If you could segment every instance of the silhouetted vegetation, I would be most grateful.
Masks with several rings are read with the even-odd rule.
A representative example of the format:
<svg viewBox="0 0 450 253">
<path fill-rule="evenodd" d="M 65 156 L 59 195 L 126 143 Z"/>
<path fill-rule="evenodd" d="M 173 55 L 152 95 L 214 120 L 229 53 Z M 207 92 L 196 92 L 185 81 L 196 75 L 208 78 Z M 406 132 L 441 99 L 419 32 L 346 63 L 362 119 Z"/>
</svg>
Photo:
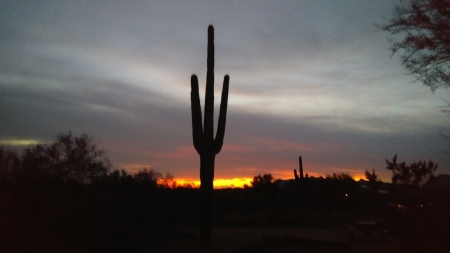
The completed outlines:
<svg viewBox="0 0 450 253">
<path fill-rule="evenodd" d="M 160 252 L 186 250 L 182 245 L 189 242 L 195 246 L 200 238 L 196 230 L 200 219 L 199 214 L 200 189 L 176 186 L 171 174 L 163 176 L 159 172 L 145 168 L 134 174 L 121 170 L 108 170 L 86 177 L 90 180 L 73 180 L 66 177 L 54 176 L 54 171 L 64 171 L 67 165 L 62 163 L 63 168 L 46 167 L 38 162 L 39 169 L 28 168 L 26 177 L 22 165 L 30 152 L 18 153 L 2 148 L 0 154 L 0 252 Z M 380 181 L 373 170 L 370 176 L 375 185 L 368 181 L 355 181 L 347 173 L 332 173 L 325 177 L 310 177 L 300 188 L 294 179 L 284 180 L 276 179 L 269 173 L 255 176 L 250 187 L 243 189 L 222 189 L 213 191 L 213 198 L 211 223 L 218 229 L 222 227 L 245 228 L 292 228 L 343 229 L 362 220 L 373 220 L 390 230 L 390 236 L 399 238 L 406 252 L 425 250 L 432 252 L 449 249 L 447 237 L 450 232 L 449 176 L 443 175 L 436 176 L 408 191 Z M 41 145 L 40 157 L 45 157 L 44 152 L 55 144 Z M 269 243 L 275 248 L 279 241 Z M 92 138 L 87 138 L 96 149 Z M 79 138 L 70 135 L 72 140 Z M 70 168 L 76 171 L 78 166 Z M 103 153 L 101 161 L 106 158 Z M 59 136 L 55 142 L 60 142 Z M 36 146 L 27 149 L 34 150 Z"/>
<path fill-rule="evenodd" d="M 251 182 L 253 189 L 258 190 L 267 190 L 273 187 L 275 181 L 274 177 L 270 174 L 265 174 L 263 175 L 259 175 L 255 176 Z"/>
<path fill-rule="evenodd" d="M 405 162 L 397 163 L 397 155 L 395 155 L 392 160 L 392 162 L 386 159 L 386 169 L 392 171 L 393 174 L 392 179 L 392 184 L 399 184 L 408 185 L 416 187 L 422 185 L 432 178 L 434 177 L 434 173 L 439 166 L 430 160 L 428 162 L 420 160 L 419 162 L 408 165 Z"/>
<path fill-rule="evenodd" d="M 36 176 L 42 179 L 54 180 L 68 182 L 74 182 L 84 184 L 90 183 L 92 179 L 105 174 L 109 171 L 110 167 L 109 161 L 104 155 L 104 151 L 98 150 L 92 138 L 86 134 L 82 134 L 78 137 L 73 136 L 70 131 L 66 134 L 59 134 L 56 141 L 50 145 L 40 144 L 26 149 L 22 155 L 20 166 L 15 172 L 22 177 Z"/>
<path fill-rule="evenodd" d="M 352 177 L 347 173 L 334 173 L 331 175 L 326 175 L 326 178 L 332 180 L 349 181 L 354 181 Z"/>
<path fill-rule="evenodd" d="M 376 174 L 374 168 L 370 173 L 367 169 L 365 172 L 365 178 L 371 183 L 373 183 L 381 181 L 378 175 Z"/>
<path fill-rule="evenodd" d="M 383 28 L 386 31 L 393 35 L 390 40 L 392 44 L 391 50 L 393 54 L 399 51 L 402 51 L 402 63 L 408 71 L 427 86 L 434 90 L 440 87 L 450 87 L 450 71 L 448 67 L 450 60 L 450 2 L 438 0 L 411 0 L 402 2 L 396 6 L 394 16 Z"/>
<path fill-rule="evenodd" d="M 191 102 L 192 120 L 193 142 L 194 147 L 200 156 L 200 176 L 201 184 L 200 188 L 201 194 L 201 206 L 200 210 L 201 214 L 200 228 L 201 234 L 201 244 L 207 246 L 211 245 L 211 223 L 212 207 L 213 187 L 215 156 L 219 153 L 222 148 L 225 130 L 229 83 L 229 76 L 225 75 L 224 79 L 217 132 L 214 139 L 214 84 L 214 29 L 212 25 L 209 25 L 208 30 L 207 68 L 204 121 L 204 125 L 202 125 L 202 117 L 199 93 L 198 80 L 196 75 L 192 75 L 191 80 Z"/>
<path fill-rule="evenodd" d="M 55 142 L 50 144 L 41 144 L 27 148 L 21 154 L 1 147 L 0 154 L 0 252 L 126 252 L 156 248 L 175 230 L 171 229 L 178 223 L 193 225 L 196 218 L 196 205 L 186 200 L 196 195 L 193 190 L 177 186 L 169 173 L 164 178 L 160 173 L 153 170 L 144 169 L 134 174 L 130 174 L 124 170 L 110 171 L 112 167 L 102 150 L 98 149 L 92 138 L 86 134 L 75 136 L 71 132 L 58 135 Z M 178 214 L 179 204 L 183 205 L 183 214 Z"/>
<path fill-rule="evenodd" d="M 294 178 L 296 183 L 300 186 L 301 186 L 307 181 L 308 177 L 308 173 L 307 172 L 304 178 L 303 169 L 302 157 L 300 155 L 299 157 L 299 169 L 300 175 L 297 175 L 297 172 L 295 168 L 294 171 Z"/>
</svg>

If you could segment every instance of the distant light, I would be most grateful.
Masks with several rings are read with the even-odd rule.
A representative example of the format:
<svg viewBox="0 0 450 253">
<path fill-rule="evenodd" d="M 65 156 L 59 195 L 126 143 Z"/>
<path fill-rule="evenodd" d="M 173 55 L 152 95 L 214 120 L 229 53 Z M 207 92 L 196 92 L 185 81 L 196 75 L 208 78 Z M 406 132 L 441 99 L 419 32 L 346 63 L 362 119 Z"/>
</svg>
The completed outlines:
<svg viewBox="0 0 450 253">
<path fill-rule="evenodd" d="M 45 141 L 40 140 L 22 139 L 24 140 L 10 139 L 8 140 L 0 140 L 0 145 L 13 146 L 22 146 L 35 145 L 45 143 Z"/>
<path fill-rule="evenodd" d="M 405 206 L 401 204 L 397 204 L 397 209 L 405 211 L 403 210 L 406 210 L 406 206 Z"/>
<path fill-rule="evenodd" d="M 346 193 L 345 196 L 346 197 L 350 196 Z"/>
</svg>

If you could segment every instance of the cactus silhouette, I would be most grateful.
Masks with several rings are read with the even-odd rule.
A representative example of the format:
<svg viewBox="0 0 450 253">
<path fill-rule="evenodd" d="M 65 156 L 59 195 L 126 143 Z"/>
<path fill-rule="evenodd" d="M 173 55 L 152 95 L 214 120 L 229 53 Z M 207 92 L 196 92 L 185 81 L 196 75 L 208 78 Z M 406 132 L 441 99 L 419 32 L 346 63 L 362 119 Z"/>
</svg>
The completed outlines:
<svg viewBox="0 0 450 253">
<path fill-rule="evenodd" d="M 294 173 L 295 183 L 300 186 L 302 186 L 303 183 L 307 181 L 308 177 L 308 173 L 306 173 L 306 177 L 303 176 L 303 169 L 302 158 L 303 157 L 299 156 L 299 174 L 297 174 L 297 170 L 295 169 L 294 168 Z"/>
<path fill-rule="evenodd" d="M 202 127 L 202 115 L 199 94 L 198 80 L 195 74 L 191 76 L 191 109 L 192 117 L 193 145 L 200 157 L 200 181 L 201 179 L 200 193 L 201 197 L 200 202 L 200 243 L 205 246 L 211 244 L 211 226 L 213 185 L 215 157 L 221 150 L 223 142 L 225 131 L 229 82 L 229 76 L 225 75 L 224 79 L 217 132 L 214 139 L 214 128 L 213 117 L 214 109 L 214 29 L 212 25 L 208 26 L 207 69 L 204 118 L 204 123 Z"/>
<path fill-rule="evenodd" d="M 302 158 L 303 157 L 299 156 L 299 169 L 300 177 L 300 181 L 303 181 L 303 169 L 302 162 Z"/>
</svg>

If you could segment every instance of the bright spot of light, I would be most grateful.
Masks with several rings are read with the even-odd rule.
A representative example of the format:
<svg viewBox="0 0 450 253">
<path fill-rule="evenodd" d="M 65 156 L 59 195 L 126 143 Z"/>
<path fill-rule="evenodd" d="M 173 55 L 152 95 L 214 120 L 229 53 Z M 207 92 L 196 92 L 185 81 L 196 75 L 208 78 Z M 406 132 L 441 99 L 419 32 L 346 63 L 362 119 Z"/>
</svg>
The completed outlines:
<svg viewBox="0 0 450 253">
<path fill-rule="evenodd" d="M 45 141 L 39 140 L 25 139 L 21 140 L 13 139 L 9 139 L 5 140 L 0 140 L 0 145 L 11 146 L 24 146 L 41 144 L 45 143 Z"/>
</svg>

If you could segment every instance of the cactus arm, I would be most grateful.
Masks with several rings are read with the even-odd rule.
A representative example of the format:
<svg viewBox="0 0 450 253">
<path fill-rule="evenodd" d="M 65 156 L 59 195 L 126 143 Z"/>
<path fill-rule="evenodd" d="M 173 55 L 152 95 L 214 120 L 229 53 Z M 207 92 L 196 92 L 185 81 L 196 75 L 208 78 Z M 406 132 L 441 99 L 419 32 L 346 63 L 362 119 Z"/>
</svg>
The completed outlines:
<svg viewBox="0 0 450 253">
<path fill-rule="evenodd" d="M 214 141 L 214 145 L 215 153 L 218 154 L 221 150 L 223 145 L 223 141 L 225 133 L 226 118 L 227 110 L 228 95 L 229 85 L 229 76 L 225 74 L 223 86 L 222 93 L 220 108 L 218 123 L 218 126 L 216 136 Z"/>
<path fill-rule="evenodd" d="M 198 80 L 196 75 L 191 75 L 191 105 L 192 123 L 193 139 L 193 143 L 194 147 L 199 154 L 203 152 L 203 137 L 202 116 L 200 102 Z"/>
</svg>

